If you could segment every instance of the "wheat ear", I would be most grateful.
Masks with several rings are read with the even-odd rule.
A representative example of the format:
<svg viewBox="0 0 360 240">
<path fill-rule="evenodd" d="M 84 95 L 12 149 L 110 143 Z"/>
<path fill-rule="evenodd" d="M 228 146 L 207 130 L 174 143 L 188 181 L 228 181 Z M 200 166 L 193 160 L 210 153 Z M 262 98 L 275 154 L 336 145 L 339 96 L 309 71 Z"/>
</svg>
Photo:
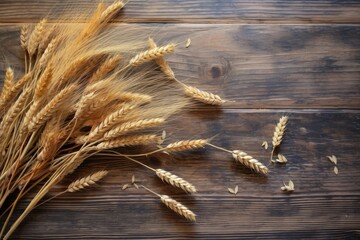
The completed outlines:
<svg viewBox="0 0 360 240">
<path fill-rule="evenodd" d="M 268 168 L 260 162 L 251 156 L 244 152 L 237 150 L 233 150 L 232 153 L 234 159 L 245 166 L 253 170 L 258 173 L 260 173 L 266 175 L 268 172 Z"/>
<path fill-rule="evenodd" d="M 158 143 L 161 139 L 161 137 L 156 135 L 137 135 L 133 136 L 121 137 L 111 140 L 105 141 L 99 144 L 94 147 L 96 150 L 101 150 L 115 148 L 129 146 L 144 145 L 154 143 Z"/>
<path fill-rule="evenodd" d="M 28 51 L 30 56 L 34 55 L 34 54 L 38 47 L 41 39 L 45 24 L 47 20 L 44 17 L 35 27 L 29 38 L 28 45 Z"/>
<path fill-rule="evenodd" d="M 59 106 L 64 103 L 69 95 L 75 91 L 78 87 L 78 85 L 74 84 L 72 84 L 61 91 L 37 114 L 32 118 L 28 124 L 27 123 L 29 132 L 32 132 L 36 130 L 43 124 L 48 120 L 50 119 L 52 115 L 56 112 Z"/>
<path fill-rule="evenodd" d="M 29 36 L 29 25 L 24 25 L 21 27 L 20 40 L 21 46 L 26 53 L 27 51 L 28 42 Z"/>
<path fill-rule="evenodd" d="M 207 139 L 197 139 L 195 140 L 185 140 L 179 141 L 172 143 L 169 144 L 165 147 L 166 151 L 170 152 L 174 152 L 183 151 L 201 148 L 205 147 L 209 142 L 209 140 Z"/>
<path fill-rule="evenodd" d="M 97 70 L 90 78 L 88 81 L 90 84 L 101 79 L 114 69 L 120 62 L 121 61 L 121 57 L 120 55 L 116 55 L 106 60 Z"/>
<path fill-rule="evenodd" d="M 36 101 L 42 98 L 43 96 L 46 92 L 52 79 L 53 73 L 53 64 L 51 63 L 49 63 L 45 70 L 38 81 L 35 88 L 34 99 Z"/>
<path fill-rule="evenodd" d="M 43 67 L 48 63 L 51 56 L 59 42 L 59 38 L 58 37 L 54 37 L 47 46 L 39 61 L 40 68 L 41 67 Z"/>
<path fill-rule="evenodd" d="M 109 131 L 104 134 L 104 140 L 107 140 L 118 137 L 127 133 L 130 132 L 143 129 L 152 127 L 157 126 L 161 124 L 165 121 L 165 118 L 154 118 L 150 119 L 146 119 L 130 122 L 125 123 L 120 125 Z"/>
<path fill-rule="evenodd" d="M 195 193 L 196 191 L 196 187 L 187 181 L 181 178 L 176 175 L 162 169 L 156 169 L 156 174 L 162 181 L 166 182 L 175 187 L 183 189 L 186 192 L 191 193 Z"/>
<path fill-rule="evenodd" d="M 68 192 L 73 192 L 78 191 L 84 188 L 94 184 L 100 180 L 108 174 L 108 171 L 104 170 L 105 171 L 99 171 L 86 177 L 79 179 L 73 182 L 68 186 L 67 191 Z"/>
<path fill-rule="evenodd" d="M 145 94 L 136 93 L 128 92 L 124 92 L 120 94 L 119 99 L 119 100 L 126 101 L 132 101 L 142 103 L 147 103 L 151 101 L 152 100 L 152 96 Z"/>
<path fill-rule="evenodd" d="M 225 100 L 224 100 L 219 96 L 209 92 L 203 91 L 195 87 L 187 86 L 188 85 L 183 85 L 185 94 L 190 97 L 201 102 L 212 105 L 220 105 L 226 102 Z"/>
<path fill-rule="evenodd" d="M 168 45 L 160 47 L 158 47 L 148 50 L 141 52 L 134 57 L 129 61 L 129 64 L 135 66 L 142 64 L 149 61 L 154 60 L 167 54 L 172 53 L 175 51 L 175 44 L 168 44 Z"/>
<path fill-rule="evenodd" d="M 272 140 L 272 150 L 270 159 L 272 162 L 273 155 L 276 147 L 280 145 L 285 134 L 287 122 L 288 122 L 288 117 L 286 116 L 282 116 L 277 124 L 275 128 L 274 134 Z"/>
<path fill-rule="evenodd" d="M 159 66 L 160 68 L 168 78 L 173 79 L 175 78 L 175 75 L 171 68 L 166 61 L 164 57 L 158 57 L 160 58 L 156 58 L 155 61 Z M 152 38 L 148 38 L 150 49 L 154 49 L 158 47 L 157 46 L 155 42 Z"/>
<path fill-rule="evenodd" d="M 13 68 L 8 67 L 6 70 L 4 82 L 3 89 L 2 88 L 1 98 L 6 98 L 8 94 L 9 95 L 14 84 L 14 73 L 12 69 Z"/>
<path fill-rule="evenodd" d="M 108 19 L 115 15 L 116 13 L 124 7 L 124 5 L 123 1 L 119 0 L 116 1 L 105 9 L 100 16 L 100 22 L 106 22 L 107 20 Z"/>
<path fill-rule="evenodd" d="M 196 215 L 190 210 L 187 207 L 180 203 L 170 197 L 166 195 L 160 195 L 160 198 L 163 203 L 169 208 L 178 214 L 182 216 L 191 221 L 195 222 L 196 220 Z"/>
</svg>

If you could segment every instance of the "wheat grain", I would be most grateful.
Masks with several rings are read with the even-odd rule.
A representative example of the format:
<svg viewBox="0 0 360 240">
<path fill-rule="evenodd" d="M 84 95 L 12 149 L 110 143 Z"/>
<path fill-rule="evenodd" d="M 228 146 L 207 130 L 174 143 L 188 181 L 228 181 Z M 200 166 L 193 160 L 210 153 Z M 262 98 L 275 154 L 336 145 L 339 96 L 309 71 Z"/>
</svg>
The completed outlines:
<svg viewBox="0 0 360 240">
<path fill-rule="evenodd" d="M 105 76 L 109 73 L 119 64 L 121 60 L 121 56 L 120 55 L 116 55 L 106 60 L 97 70 L 90 78 L 88 81 L 90 84 L 99 80 Z"/>
<path fill-rule="evenodd" d="M 168 44 L 168 45 L 160 47 L 158 47 L 148 50 L 141 52 L 134 57 L 129 61 L 129 64 L 135 66 L 142 64 L 149 61 L 154 60 L 167 54 L 172 53 L 175 51 L 175 44 Z"/>
<path fill-rule="evenodd" d="M 227 101 L 224 100 L 219 96 L 209 92 L 203 91 L 197 88 L 185 85 L 184 86 L 184 91 L 186 95 L 194 99 L 207 104 L 214 105 L 221 105 Z"/>
<path fill-rule="evenodd" d="M 181 216 L 182 216 L 191 221 L 195 222 L 196 220 L 196 215 L 190 210 L 187 207 L 173 199 L 166 195 L 160 195 L 160 198 L 163 203 L 169 208 Z"/>
<path fill-rule="evenodd" d="M 44 18 L 36 25 L 29 38 L 28 45 L 28 51 L 30 56 L 34 55 L 39 45 L 41 39 L 45 24 L 47 20 L 47 19 Z"/>
<path fill-rule="evenodd" d="M 336 165 L 337 165 L 337 157 L 334 155 L 330 156 L 327 156 L 327 157 L 329 160 L 331 162 Z"/>
<path fill-rule="evenodd" d="M 169 144 L 165 147 L 166 151 L 171 152 L 183 151 L 196 149 L 205 147 L 206 143 L 207 145 L 209 141 L 208 139 L 197 139 L 195 140 L 185 140 L 179 141 L 172 143 Z"/>
<path fill-rule="evenodd" d="M 186 192 L 191 193 L 195 193 L 196 191 L 196 187 L 187 181 L 181 178 L 176 175 L 162 169 L 156 169 L 156 174 L 162 181 L 166 182 L 175 187 L 181 188 L 182 189 Z"/>
<path fill-rule="evenodd" d="M 260 162 L 251 156 L 244 152 L 237 150 L 233 150 L 235 151 L 232 151 L 233 158 L 238 161 L 238 162 L 251 169 L 258 173 L 267 174 L 268 172 L 268 168 Z"/>
<path fill-rule="evenodd" d="M 41 109 L 39 113 L 34 116 L 28 124 L 28 128 L 29 132 L 32 132 L 36 130 L 49 119 L 50 119 L 53 114 L 58 110 L 57 108 L 67 100 L 65 99 L 79 87 L 75 84 L 72 84 L 61 91 L 42 109 Z"/>
<path fill-rule="evenodd" d="M 266 150 L 268 149 L 268 143 L 269 142 L 265 141 L 262 143 L 262 147 Z"/>
<path fill-rule="evenodd" d="M 159 136 L 155 135 L 136 135 L 138 136 L 133 136 L 121 137 L 106 141 L 102 142 L 95 146 L 95 149 L 99 150 L 115 148 L 128 146 L 145 145 L 159 142 L 161 138 Z"/>
<path fill-rule="evenodd" d="M 276 159 L 276 162 L 279 163 L 287 163 L 288 160 L 287 159 L 284 155 L 280 154 L 278 154 L 278 159 Z"/>
<path fill-rule="evenodd" d="M 104 134 L 104 140 L 108 140 L 125 134 L 129 132 L 157 126 L 163 123 L 166 120 L 163 118 L 154 118 L 150 119 L 146 119 L 130 122 L 125 123 L 109 131 Z"/>
<path fill-rule="evenodd" d="M 175 78 L 175 75 L 171 68 L 167 62 L 164 57 L 158 57 L 160 58 L 156 58 L 155 61 L 159 66 L 160 68 L 168 78 L 173 79 Z M 158 47 L 157 46 L 155 42 L 152 38 L 149 38 L 149 41 L 150 49 L 154 49 Z"/>
<path fill-rule="evenodd" d="M 191 44 L 191 40 L 192 39 L 188 38 L 186 43 L 185 46 L 187 49 Z"/>
<path fill-rule="evenodd" d="M 105 171 L 99 171 L 86 177 L 79 179 L 73 182 L 68 186 L 67 191 L 68 192 L 73 192 L 78 191 L 84 188 L 94 184 L 100 180 L 108 174 L 108 171 L 104 170 Z"/>
</svg>

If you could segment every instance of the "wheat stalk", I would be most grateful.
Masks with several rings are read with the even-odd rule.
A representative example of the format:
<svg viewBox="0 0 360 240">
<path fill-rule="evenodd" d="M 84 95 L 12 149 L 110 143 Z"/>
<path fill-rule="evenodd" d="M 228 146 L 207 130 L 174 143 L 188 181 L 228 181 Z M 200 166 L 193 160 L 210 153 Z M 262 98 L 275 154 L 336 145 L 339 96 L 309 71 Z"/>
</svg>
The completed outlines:
<svg viewBox="0 0 360 240">
<path fill-rule="evenodd" d="M 158 47 L 148 50 L 141 52 L 134 57 L 129 61 L 129 64 L 135 66 L 142 64 L 149 61 L 154 60 L 167 54 L 172 53 L 175 51 L 175 44 L 168 44 L 168 45 L 160 47 Z"/>
<path fill-rule="evenodd" d="M 196 216 L 192 211 L 182 204 L 178 202 L 170 197 L 166 195 L 160 195 L 160 198 L 163 203 L 169 208 L 178 214 L 182 216 L 191 221 L 195 222 L 196 220 Z"/>
<path fill-rule="evenodd" d="M 41 111 L 32 118 L 29 123 L 24 125 L 28 125 L 28 132 L 32 132 L 36 130 L 49 119 L 50 119 L 53 114 L 58 110 L 57 108 L 66 101 L 66 98 L 78 88 L 78 84 L 73 84 L 69 86 L 60 91 Z"/>
<path fill-rule="evenodd" d="M 227 101 L 224 100 L 219 96 L 209 92 L 203 91 L 195 87 L 187 86 L 188 85 L 183 85 L 185 94 L 190 97 L 204 103 L 212 105 L 221 105 Z"/>
<path fill-rule="evenodd" d="M 28 51 L 30 56 L 34 55 L 34 54 L 38 47 L 41 39 L 42 37 L 42 35 L 47 19 L 44 18 L 36 25 L 29 38 L 28 45 Z"/>
<path fill-rule="evenodd" d="M 78 191 L 84 188 L 94 184 L 100 180 L 109 173 L 105 170 L 102 171 L 99 171 L 86 177 L 79 179 L 73 182 L 68 186 L 67 191 L 68 192 L 73 192 Z"/>
<path fill-rule="evenodd" d="M 194 140 L 185 140 L 179 141 L 172 143 L 169 144 L 165 147 L 166 151 L 171 152 L 183 151 L 196 149 L 205 147 L 209 142 L 209 140 L 207 139 L 198 139 Z"/>
<path fill-rule="evenodd" d="M 277 124 L 275 128 L 274 134 L 272 140 L 272 150 L 270 159 L 272 162 L 272 158 L 276 147 L 280 145 L 285 134 L 287 122 L 288 122 L 288 117 L 286 116 L 282 116 Z"/>
<path fill-rule="evenodd" d="M 146 119 L 130 122 L 125 123 L 120 125 L 121 126 L 116 127 L 109 131 L 104 134 L 104 140 L 108 140 L 125 134 L 129 132 L 138 130 L 152 127 L 157 126 L 165 121 L 165 118 L 154 118 L 150 119 Z"/>
<path fill-rule="evenodd" d="M 196 187 L 187 181 L 181 178 L 176 175 L 162 169 L 156 169 L 156 174 L 162 181 L 166 182 L 175 187 L 181 188 L 182 189 L 186 192 L 191 193 L 195 193 L 196 191 Z"/>
<path fill-rule="evenodd" d="M 258 173 L 261 173 L 265 175 L 268 173 L 268 168 L 260 162 L 251 156 L 244 152 L 237 150 L 233 150 L 235 151 L 232 151 L 233 158 L 238 161 L 238 162 L 251 169 Z"/>
<path fill-rule="evenodd" d="M 100 143 L 94 147 L 97 150 L 101 150 L 115 148 L 128 146 L 143 145 L 144 145 L 152 143 L 156 143 L 160 141 L 161 139 L 162 138 L 156 135 L 135 135 L 137 136 L 133 136 L 121 137 L 106 141 Z"/>
<path fill-rule="evenodd" d="M 158 64 L 160 68 L 165 74 L 167 76 L 171 79 L 174 79 L 175 77 L 175 75 L 168 63 L 166 61 L 164 57 L 159 57 L 155 59 L 155 62 Z M 152 38 L 149 38 L 148 41 L 149 41 L 150 49 L 154 49 L 158 47 L 157 46 L 155 42 Z"/>
</svg>

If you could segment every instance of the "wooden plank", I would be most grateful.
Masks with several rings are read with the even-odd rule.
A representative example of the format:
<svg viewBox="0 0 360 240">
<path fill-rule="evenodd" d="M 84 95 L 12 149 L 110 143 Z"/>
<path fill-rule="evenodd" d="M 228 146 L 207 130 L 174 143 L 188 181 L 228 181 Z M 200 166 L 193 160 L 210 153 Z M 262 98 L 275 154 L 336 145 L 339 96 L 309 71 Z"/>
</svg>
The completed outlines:
<svg viewBox="0 0 360 240">
<path fill-rule="evenodd" d="M 269 160 L 270 151 L 261 148 L 262 141 L 266 140 L 270 142 L 275 124 L 280 116 L 285 112 L 289 117 L 288 129 L 280 150 L 290 161 L 284 166 L 269 166 L 271 171 L 268 177 L 260 177 L 234 162 L 230 155 L 208 148 L 186 154 L 179 154 L 172 158 L 164 154 L 142 160 L 154 168 L 163 168 L 190 180 L 200 191 L 191 197 L 161 182 L 152 172 L 124 160 L 97 158 L 88 161 L 74 174 L 65 180 L 52 194 L 64 189 L 72 180 L 100 169 L 108 169 L 112 172 L 94 188 L 76 193 L 64 195 L 34 210 L 15 233 L 14 239 L 70 239 L 77 238 L 96 239 L 183 238 L 224 239 L 253 238 L 258 237 L 266 239 L 311 238 L 317 239 L 332 238 L 358 238 L 360 234 L 358 228 L 360 221 L 360 187 L 358 183 L 360 148 L 356 147 L 360 140 L 360 111 L 356 110 L 338 111 L 309 111 L 291 110 L 273 111 L 245 110 L 226 110 L 220 115 L 218 111 L 198 110 L 182 116 L 174 122 L 175 129 L 166 128 L 172 136 L 170 141 L 192 137 L 208 137 L 220 133 L 212 143 L 231 149 L 242 149 L 265 163 Z M 182 219 L 162 205 L 156 198 L 145 191 L 132 188 L 122 192 L 121 186 L 130 181 L 133 174 L 142 183 L 162 194 L 168 194 L 189 207 L 198 215 L 198 222 L 193 224 Z M 295 184 L 295 192 L 288 194 L 281 192 L 280 188 L 283 181 L 293 180 Z M 338 157 L 339 175 L 334 174 L 332 165 L 325 157 L 334 153 Z M 239 185 L 239 194 L 235 196 L 228 193 L 227 188 Z M 23 201 L 21 208 L 26 207 Z"/>
<path fill-rule="evenodd" d="M 355 0 L 342 0 L 337 1 L 329 0 L 306 1 L 298 0 L 289 1 L 283 0 L 255 0 L 251 1 L 245 0 L 232 0 L 228 1 L 214 0 L 188 0 L 184 1 L 172 0 L 158 0 L 154 1 L 140 0 L 133 0 L 128 3 L 121 15 L 116 21 L 139 22 L 158 22 L 197 23 L 201 22 L 230 23 L 238 22 L 252 23 L 265 22 L 310 23 L 360 23 L 360 17 L 359 13 L 360 7 L 360 2 Z M 2 0 L 0 3 L 0 22 L 32 22 L 37 21 L 45 15 L 58 16 L 64 13 L 74 12 L 75 9 L 79 9 L 77 12 L 83 13 L 92 10 L 97 1 L 81 0 L 76 1 L 48 0 Z M 107 0 L 105 2 L 110 4 L 113 0 Z"/>
<path fill-rule="evenodd" d="M 146 25 L 130 24 L 132 25 L 116 25 L 116 32 L 120 32 L 125 28 L 131 28 L 139 32 L 144 39 L 151 35 L 161 43 L 166 43 L 170 41 L 179 43 L 176 54 L 167 57 L 178 79 L 207 91 L 211 91 L 222 96 L 227 99 L 236 101 L 225 105 L 226 108 L 345 108 L 359 109 L 360 105 L 360 25 L 354 25 L 247 25 L 237 24 L 227 25 L 219 24 L 207 25 L 181 24 L 162 26 L 154 24 Z M 18 42 L 18 26 L 9 25 L 0 27 L 0 36 L 1 48 L 6 60 L 0 64 L 1 75 L 8 64 L 15 67 L 17 73 L 21 72 L 22 66 L 22 54 Z M 192 42 L 190 48 L 185 48 L 185 42 L 187 38 L 191 38 Z"/>
</svg>

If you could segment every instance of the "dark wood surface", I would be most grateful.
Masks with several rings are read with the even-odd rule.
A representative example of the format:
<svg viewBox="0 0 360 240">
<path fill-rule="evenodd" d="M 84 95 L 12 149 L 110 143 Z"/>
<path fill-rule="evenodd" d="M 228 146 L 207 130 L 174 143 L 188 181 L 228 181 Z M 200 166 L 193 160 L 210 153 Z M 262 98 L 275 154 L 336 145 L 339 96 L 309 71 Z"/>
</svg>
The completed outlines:
<svg viewBox="0 0 360 240">
<path fill-rule="evenodd" d="M 284 166 L 270 166 L 269 177 L 260 177 L 235 163 L 229 155 L 209 148 L 189 154 L 179 154 L 172 158 L 164 154 L 145 160 L 150 166 L 163 168 L 183 177 L 195 184 L 200 192 L 190 196 L 162 183 L 150 171 L 123 160 L 100 158 L 89 159 L 76 173 L 70 176 L 48 196 L 62 190 L 73 180 L 100 169 L 111 170 L 110 174 L 93 189 L 62 196 L 34 210 L 13 235 L 14 239 L 128 239 L 151 238 L 179 239 L 192 238 L 217 239 L 359 239 L 360 234 L 360 100 L 360 5 L 358 1 L 169 1 L 159 0 L 151 1 L 133 0 L 116 22 L 123 17 L 141 32 L 150 33 L 162 41 L 173 40 L 180 43 L 176 54 L 168 57 L 178 79 L 236 101 L 225 105 L 223 111 L 200 105 L 172 122 L 177 127 L 168 129 L 171 140 L 193 137 L 209 137 L 219 134 L 213 142 L 230 149 L 242 149 L 258 159 L 267 162 L 271 153 L 261 148 L 261 143 L 266 139 L 270 144 L 275 124 L 283 114 L 289 115 L 288 131 L 280 150 L 290 161 Z M 0 63 L 1 75 L 10 63 L 19 73 L 22 69 L 22 55 L 18 44 L 19 24 L 23 22 L 35 22 L 50 11 L 58 15 L 67 5 L 59 0 L 44 1 L 4 0 L 0 2 L 0 46 L 2 57 Z M 160 193 L 170 195 L 191 208 L 198 216 L 198 223 L 189 223 L 166 208 L 153 196 L 142 190 L 130 189 L 122 191 L 121 186 L 130 181 L 133 174 L 144 183 Z M 296 191 L 285 195 L 280 189 L 282 181 L 294 180 Z M 338 157 L 339 175 L 334 175 L 332 165 L 325 157 L 333 154 Z M 75 5 L 90 9 L 91 1 L 80 0 Z M 227 188 L 239 185 L 239 193 L 235 196 L 228 193 Z M 189 49 L 181 47 L 189 36 L 193 40 Z M 28 198 L 19 205 L 23 209 L 27 205 Z M 122 29 L 121 23 L 111 26 Z"/>
</svg>

